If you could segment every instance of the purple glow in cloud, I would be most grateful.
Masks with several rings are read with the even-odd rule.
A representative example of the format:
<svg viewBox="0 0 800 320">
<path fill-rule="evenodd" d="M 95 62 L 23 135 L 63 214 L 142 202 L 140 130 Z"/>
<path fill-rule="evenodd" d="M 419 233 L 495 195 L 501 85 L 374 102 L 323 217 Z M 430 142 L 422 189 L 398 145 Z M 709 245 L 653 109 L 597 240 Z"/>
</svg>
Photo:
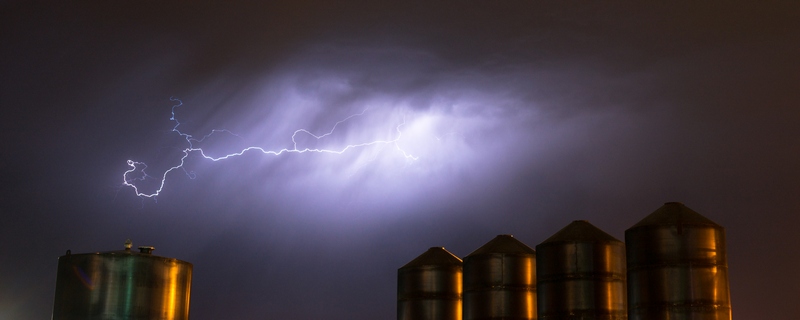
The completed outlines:
<svg viewBox="0 0 800 320">
<path fill-rule="evenodd" d="M 312 48 L 282 69 L 251 85 L 254 89 L 227 101 L 214 102 L 213 94 L 200 93 L 201 98 L 218 104 L 213 109 L 231 110 L 227 113 L 217 112 L 198 125 L 189 128 L 175 113 L 180 104 L 173 106 L 173 133 L 182 137 L 183 145 L 176 150 L 182 156 L 157 176 L 147 175 L 145 162 L 128 160 L 129 169 L 123 173 L 124 185 L 133 188 L 138 197 L 152 197 L 161 195 L 175 171 L 183 171 L 192 179 L 196 173 L 192 156 L 217 162 L 249 154 L 260 154 L 284 157 L 288 164 L 275 157 L 234 165 L 225 184 L 256 186 L 265 166 L 280 165 L 283 188 L 302 190 L 308 186 L 323 187 L 325 197 L 336 198 L 345 193 L 362 195 L 391 194 L 398 199 L 416 198 L 460 184 L 466 176 L 480 177 L 516 154 L 525 153 L 531 146 L 531 122 L 536 111 L 522 95 L 519 85 L 508 85 L 521 80 L 518 74 L 487 82 L 484 72 L 476 70 L 455 74 L 451 71 L 439 74 L 419 69 L 441 63 L 431 54 L 410 50 L 351 49 L 343 53 L 325 46 Z M 364 58 L 343 64 L 335 63 L 353 53 Z M 180 112 L 190 119 L 193 108 L 185 107 Z M 208 132 L 201 139 L 188 132 Z"/>
<path fill-rule="evenodd" d="M 225 154 L 220 156 L 209 156 L 202 147 L 196 146 L 217 134 L 227 134 L 238 136 L 226 129 L 215 129 L 198 140 L 191 134 L 185 133 L 179 130 L 180 122 L 175 115 L 175 109 L 183 105 L 183 102 L 174 98 L 169 99 L 178 103 L 172 107 L 172 115 L 170 120 L 176 122 L 172 131 L 185 139 L 188 146 L 181 151 L 183 155 L 180 159 L 180 163 L 164 171 L 160 178 L 154 177 L 146 172 L 147 164 L 131 160 L 126 161 L 131 168 L 123 173 L 123 185 L 132 188 L 138 197 L 152 198 L 158 196 L 163 191 L 168 175 L 173 171 L 181 169 L 188 177 L 193 179 L 196 175 L 184 167 L 186 158 L 195 153 L 200 155 L 204 159 L 216 162 L 243 155 L 248 152 L 260 152 L 266 155 L 280 156 L 285 153 L 324 153 L 341 155 L 353 149 L 365 148 L 391 145 L 407 160 L 418 160 L 418 157 L 405 151 L 400 145 L 403 133 L 401 129 L 405 124 L 405 120 L 394 127 L 396 132 L 394 138 L 366 140 L 362 142 L 346 143 L 340 146 L 323 147 L 313 146 L 297 142 L 304 137 L 311 137 L 312 142 L 322 140 L 333 134 L 339 126 L 355 118 L 364 116 L 366 111 L 351 115 L 335 123 L 330 131 L 317 135 L 306 129 L 296 129 L 291 136 L 292 147 L 279 149 L 267 149 L 256 146 L 249 146 L 237 152 Z M 140 190 L 136 183 L 148 179 L 156 179 L 158 187 L 151 194 Z M 141 176 L 137 178 L 129 178 L 135 171 Z"/>
</svg>

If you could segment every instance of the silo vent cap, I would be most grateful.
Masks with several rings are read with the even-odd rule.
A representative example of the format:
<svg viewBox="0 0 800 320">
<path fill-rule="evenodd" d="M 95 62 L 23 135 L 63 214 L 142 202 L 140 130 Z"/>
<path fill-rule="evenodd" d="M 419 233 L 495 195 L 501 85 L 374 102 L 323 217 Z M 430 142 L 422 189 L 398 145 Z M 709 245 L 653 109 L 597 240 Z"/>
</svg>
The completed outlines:
<svg viewBox="0 0 800 320">
<path fill-rule="evenodd" d="M 152 246 L 139 246 L 140 253 L 145 254 L 151 254 L 152 252 L 155 248 Z"/>
</svg>

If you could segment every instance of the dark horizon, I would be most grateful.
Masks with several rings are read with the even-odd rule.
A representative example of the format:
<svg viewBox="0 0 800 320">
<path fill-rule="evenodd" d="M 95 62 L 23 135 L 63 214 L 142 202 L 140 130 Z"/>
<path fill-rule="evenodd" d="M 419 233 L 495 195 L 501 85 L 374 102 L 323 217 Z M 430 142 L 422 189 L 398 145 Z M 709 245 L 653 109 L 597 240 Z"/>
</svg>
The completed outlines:
<svg viewBox="0 0 800 320">
<path fill-rule="evenodd" d="M 5 187 L 0 195 L 0 240 L 7 244 L 0 258 L 0 319 L 46 319 L 52 313 L 57 260 L 68 249 L 75 253 L 119 250 L 125 240 L 156 247 L 154 254 L 194 263 L 191 314 L 192 320 L 265 318 L 346 320 L 395 318 L 397 269 L 430 247 L 443 246 L 461 258 L 499 234 L 511 234 L 532 248 L 574 220 L 586 220 L 620 240 L 624 231 L 668 201 L 679 201 L 726 228 L 733 317 L 783 319 L 800 311 L 789 293 L 800 291 L 800 283 L 782 279 L 800 267 L 800 257 L 790 254 L 800 237 L 794 230 L 800 210 L 800 89 L 800 5 L 788 1 L 662 4 L 527 2 L 374 3 L 369 1 L 242 4 L 89 1 L 77 4 L 11 0 L 0 6 L 2 141 L 0 172 Z M 192 154 L 181 169 L 170 174 L 158 198 L 140 198 L 122 182 L 129 160 L 146 163 L 153 177 L 179 163 L 187 141 L 174 131 L 172 97 L 184 102 L 175 112 L 181 131 L 199 138 L 215 130 L 230 130 L 201 143 L 214 158 L 254 145 L 270 151 L 293 147 L 292 134 L 301 128 L 317 136 L 337 130 L 319 142 L 310 135 L 296 136 L 300 148 L 334 148 L 378 140 L 393 140 L 341 153 L 289 153 L 274 155 L 252 152 L 216 163 Z M 153 191 L 153 179 L 140 185 Z"/>
</svg>

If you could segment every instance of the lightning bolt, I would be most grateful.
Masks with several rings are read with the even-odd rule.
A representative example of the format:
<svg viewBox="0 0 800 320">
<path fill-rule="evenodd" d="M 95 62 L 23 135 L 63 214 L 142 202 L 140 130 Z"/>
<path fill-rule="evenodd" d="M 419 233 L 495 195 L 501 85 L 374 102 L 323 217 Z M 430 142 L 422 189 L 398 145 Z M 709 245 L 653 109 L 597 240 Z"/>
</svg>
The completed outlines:
<svg viewBox="0 0 800 320">
<path fill-rule="evenodd" d="M 260 152 L 264 154 L 278 156 L 287 153 L 318 153 L 341 154 L 354 149 L 378 145 L 393 146 L 407 161 L 418 160 L 417 156 L 412 155 L 401 148 L 398 143 L 402 136 L 402 128 L 405 124 L 405 119 L 395 127 L 396 135 L 392 140 L 375 140 L 354 144 L 349 144 L 338 149 L 314 148 L 298 148 L 297 135 L 306 135 L 319 140 L 334 134 L 338 126 L 354 118 L 362 116 L 366 113 L 367 109 L 359 113 L 351 115 L 336 122 L 328 132 L 317 135 L 306 129 L 296 129 L 291 136 L 292 148 L 286 148 L 271 150 L 256 146 L 247 147 L 236 152 L 217 157 L 210 156 L 201 148 L 194 145 L 216 134 L 226 133 L 235 136 L 239 136 L 226 129 L 215 129 L 198 139 L 191 135 L 180 130 L 181 123 L 176 116 L 176 109 L 184 105 L 180 99 L 171 96 L 170 101 L 177 102 L 172 106 L 170 121 L 176 123 L 171 131 L 182 137 L 188 145 L 182 150 L 183 155 L 178 164 L 164 171 L 160 176 L 160 182 L 158 188 L 152 193 L 142 192 L 136 184 L 137 181 L 143 181 L 147 179 L 159 179 L 146 173 L 147 163 L 127 160 L 127 165 L 131 168 L 123 173 L 123 186 L 132 188 L 138 197 L 151 198 L 157 197 L 163 191 L 168 176 L 172 171 L 181 170 L 191 179 L 195 179 L 195 173 L 185 169 L 185 160 L 192 154 L 198 154 L 204 158 L 215 162 L 243 155 L 248 152 Z M 138 177 L 131 177 L 138 171 Z"/>
</svg>

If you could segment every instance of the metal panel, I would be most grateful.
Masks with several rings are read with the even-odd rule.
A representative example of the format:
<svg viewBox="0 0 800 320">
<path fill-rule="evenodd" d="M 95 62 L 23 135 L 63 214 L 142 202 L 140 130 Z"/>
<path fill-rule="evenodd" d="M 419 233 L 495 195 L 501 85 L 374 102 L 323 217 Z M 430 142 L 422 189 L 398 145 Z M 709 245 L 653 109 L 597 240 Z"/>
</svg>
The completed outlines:
<svg viewBox="0 0 800 320">
<path fill-rule="evenodd" d="M 623 243 L 585 221 L 575 221 L 536 247 L 537 255 L 536 272 L 537 276 L 538 320 L 554 320 L 558 319 L 581 320 L 597 319 L 610 320 L 627 320 L 625 269 L 625 248 Z"/>
<path fill-rule="evenodd" d="M 533 249 L 515 239 L 510 235 L 499 235 L 494 239 L 466 257 L 464 261 L 464 320 L 488 320 L 492 319 L 515 320 L 527 320 L 536 319 L 536 275 L 535 271 L 536 255 Z"/>
<path fill-rule="evenodd" d="M 143 247 L 142 253 L 129 250 L 101 253 L 79 254 L 68 254 L 59 258 L 55 297 L 52 320 L 105 320 L 114 319 L 147 320 L 184 320 L 189 318 L 189 308 L 192 267 L 190 263 L 175 259 L 156 256 L 149 253 L 153 247 Z"/>
<path fill-rule="evenodd" d="M 627 248 L 629 307 L 629 318 L 633 320 L 645 319 L 650 320 L 668 319 L 717 320 L 731 320 L 730 299 L 724 229 L 720 226 L 679 203 L 668 203 L 625 232 Z"/>
<path fill-rule="evenodd" d="M 433 247 L 398 270 L 397 315 L 397 320 L 462 320 L 462 260 L 441 247 Z"/>
</svg>

